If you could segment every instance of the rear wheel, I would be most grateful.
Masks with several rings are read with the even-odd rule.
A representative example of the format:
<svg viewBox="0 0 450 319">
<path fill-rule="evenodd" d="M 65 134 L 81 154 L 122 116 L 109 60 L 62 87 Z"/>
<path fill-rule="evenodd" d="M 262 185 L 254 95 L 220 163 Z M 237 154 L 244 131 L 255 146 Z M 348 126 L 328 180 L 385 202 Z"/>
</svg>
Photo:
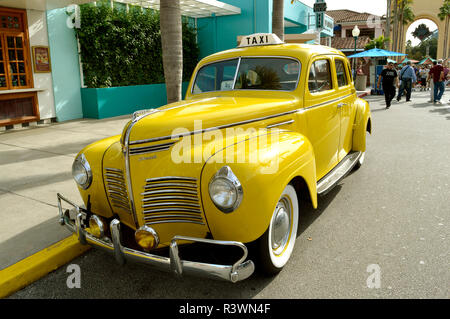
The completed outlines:
<svg viewBox="0 0 450 319">
<path fill-rule="evenodd" d="M 287 185 L 281 195 L 273 212 L 269 227 L 259 240 L 259 252 L 260 265 L 262 272 L 268 275 L 274 275 L 280 272 L 287 263 L 291 255 L 294 248 L 297 232 L 299 211 L 297 193 L 292 185 Z"/>
</svg>

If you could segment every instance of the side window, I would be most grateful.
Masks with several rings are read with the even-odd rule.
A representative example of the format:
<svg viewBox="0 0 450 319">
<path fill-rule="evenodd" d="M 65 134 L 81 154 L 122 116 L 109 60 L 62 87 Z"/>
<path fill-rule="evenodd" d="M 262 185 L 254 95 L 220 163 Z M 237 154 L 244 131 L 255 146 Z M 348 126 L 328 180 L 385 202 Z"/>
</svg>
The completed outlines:
<svg viewBox="0 0 450 319">
<path fill-rule="evenodd" d="M 348 74 L 350 74 L 351 82 L 354 82 L 353 73 L 349 63 L 347 61 L 346 66 L 347 64 Z"/>
<path fill-rule="evenodd" d="M 336 72 L 338 84 L 338 88 L 339 87 L 347 86 L 349 83 L 346 72 L 344 62 L 343 60 L 336 59 L 335 62 Z"/>
<path fill-rule="evenodd" d="M 329 60 L 325 59 L 323 60 L 318 60 L 313 63 L 310 70 L 309 74 L 308 87 L 310 92 L 313 93 L 321 92 L 333 89 L 332 84 L 330 66 Z"/>
</svg>

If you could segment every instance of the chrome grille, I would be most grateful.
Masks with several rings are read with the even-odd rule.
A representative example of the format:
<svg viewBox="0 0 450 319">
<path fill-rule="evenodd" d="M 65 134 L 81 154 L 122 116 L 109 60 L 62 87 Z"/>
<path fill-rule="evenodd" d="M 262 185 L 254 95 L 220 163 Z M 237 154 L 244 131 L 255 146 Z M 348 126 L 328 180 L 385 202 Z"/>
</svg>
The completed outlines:
<svg viewBox="0 0 450 319">
<path fill-rule="evenodd" d="M 204 225 L 199 200 L 197 189 L 197 181 L 195 178 L 185 177 L 170 176 L 147 179 L 145 184 L 143 193 L 141 193 L 142 199 L 142 205 L 145 224 L 149 225 L 163 223 L 192 223 Z"/>
<path fill-rule="evenodd" d="M 175 142 L 169 142 L 167 143 L 149 146 L 139 147 L 130 148 L 130 152 L 129 150 L 130 155 L 137 155 L 142 154 L 168 150 Z"/>
<path fill-rule="evenodd" d="M 111 205 L 115 208 L 124 210 L 129 213 L 131 213 L 130 204 L 124 177 L 122 170 L 113 168 L 105 168 L 105 180 L 106 188 Z"/>
</svg>

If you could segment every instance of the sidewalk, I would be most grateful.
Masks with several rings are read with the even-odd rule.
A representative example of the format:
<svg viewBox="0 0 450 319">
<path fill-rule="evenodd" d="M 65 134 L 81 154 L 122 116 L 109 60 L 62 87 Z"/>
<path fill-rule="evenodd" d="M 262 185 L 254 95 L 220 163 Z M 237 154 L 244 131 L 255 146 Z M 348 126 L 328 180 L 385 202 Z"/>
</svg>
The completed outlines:
<svg viewBox="0 0 450 319">
<path fill-rule="evenodd" d="M 78 203 L 82 203 L 79 193 L 71 173 L 72 163 L 77 153 L 85 146 L 100 139 L 121 133 L 122 129 L 131 116 L 127 115 L 119 117 L 101 120 L 84 119 L 16 130 L 11 130 L 0 132 L 0 169 L 1 173 L 0 184 L 0 274 L 5 275 L 2 271 L 24 259 L 47 248 L 71 235 L 67 229 L 59 225 L 56 193 L 60 192 Z M 0 297 L 2 288 L 0 287 Z M 0 286 L 2 282 L 0 277 Z"/>
<path fill-rule="evenodd" d="M 366 96 L 371 95 L 371 87 L 367 87 L 365 91 L 358 91 L 356 92 L 358 96 L 358 97 L 363 98 Z"/>
</svg>

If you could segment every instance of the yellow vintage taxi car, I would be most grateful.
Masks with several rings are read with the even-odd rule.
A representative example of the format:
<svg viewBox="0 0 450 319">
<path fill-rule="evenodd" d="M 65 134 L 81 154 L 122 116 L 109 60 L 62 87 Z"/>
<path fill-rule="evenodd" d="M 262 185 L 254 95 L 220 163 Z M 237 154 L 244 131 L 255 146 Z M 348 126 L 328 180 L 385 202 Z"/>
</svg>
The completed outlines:
<svg viewBox="0 0 450 319">
<path fill-rule="evenodd" d="M 270 275 L 278 273 L 287 263 L 294 249 L 299 222 L 299 200 L 308 201 L 317 209 L 319 195 L 326 193 L 353 169 L 362 165 L 366 148 L 366 135 L 372 131 L 369 103 L 357 97 L 348 60 L 340 51 L 325 46 L 283 43 L 274 34 L 256 34 L 244 37 L 237 48 L 217 53 L 202 59 L 195 69 L 184 100 L 157 108 L 135 112 L 120 135 L 104 139 L 85 147 L 77 156 L 71 169 L 84 203 L 80 205 L 58 193 L 60 223 L 76 233 L 81 244 L 88 244 L 112 253 L 118 262 L 136 261 L 181 275 L 188 274 L 236 282 L 248 278 L 256 268 Z M 201 247 L 215 251 L 217 247 L 230 246 L 241 252 L 230 264 L 182 259 L 181 252 L 191 243 L 201 243 Z M 250 245 L 255 257 L 248 260 Z"/>
</svg>

